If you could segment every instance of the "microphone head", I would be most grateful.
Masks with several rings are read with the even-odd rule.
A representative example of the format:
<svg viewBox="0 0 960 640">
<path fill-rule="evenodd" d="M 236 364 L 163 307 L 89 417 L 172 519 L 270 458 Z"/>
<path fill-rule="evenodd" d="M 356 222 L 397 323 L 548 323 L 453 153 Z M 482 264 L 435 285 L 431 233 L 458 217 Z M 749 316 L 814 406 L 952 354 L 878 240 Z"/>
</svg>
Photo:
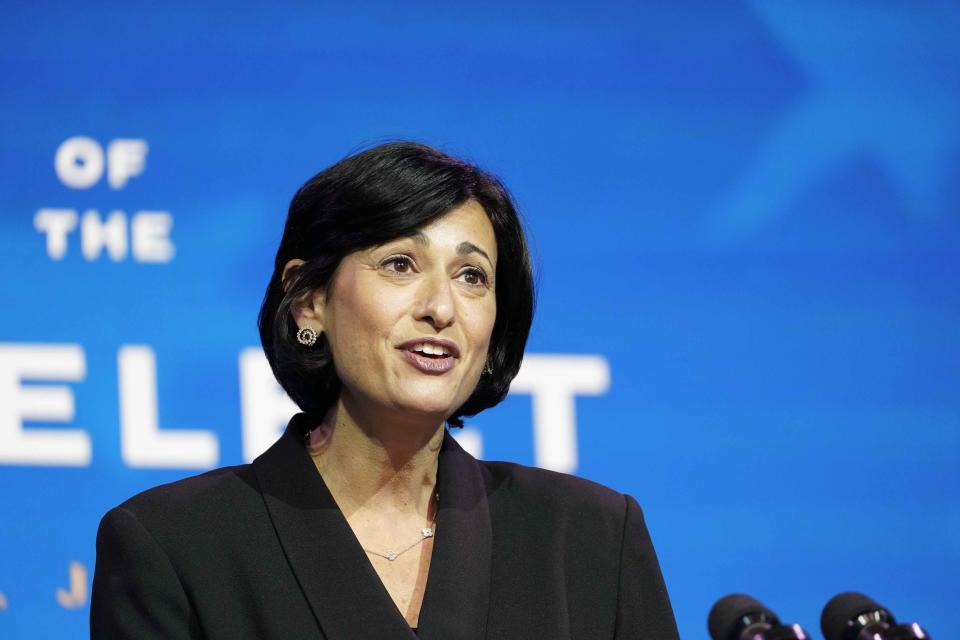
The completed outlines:
<svg viewBox="0 0 960 640">
<path fill-rule="evenodd" d="M 886 608 L 864 594 L 856 592 L 845 592 L 837 595 L 830 600 L 823 609 L 820 622 L 821 630 L 826 640 L 854 640 L 861 630 L 872 623 L 884 627 L 896 624 L 894 617 Z"/>
<path fill-rule="evenodd" d="M 780 622 L 776 615 L 768 608 L 757 600 L 746 594 L 730 594 L 718 600 L 712 608 L 708 616 L 708 630 L 712 640 L 740 640 L 740 632 L 751 624 L 758 622 L 765 622 L 771 626 L 778 626 Z"/>
</svg>

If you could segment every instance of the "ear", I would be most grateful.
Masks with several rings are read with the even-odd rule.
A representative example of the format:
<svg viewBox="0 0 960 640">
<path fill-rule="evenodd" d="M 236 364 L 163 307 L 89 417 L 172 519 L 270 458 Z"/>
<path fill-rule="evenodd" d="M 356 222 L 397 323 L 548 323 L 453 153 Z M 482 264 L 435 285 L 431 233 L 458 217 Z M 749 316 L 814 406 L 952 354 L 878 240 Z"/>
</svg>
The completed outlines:
<svg viewBox="0 0 960 640">
<path fill-rule="evenodd" d="M 295 299 L 291 305 L 291 314 L 298 328 L 310 327 L 319 333 L 323 333 L 323 312 L 325 304 L 325 297 L 321 292 L 312 291 Z M 306 263 L 301 259 L 291 259 L 285 264 L 282 276 L 283 287 L 285 291 L 289 289 L 293 270 Z"/>
</svg>

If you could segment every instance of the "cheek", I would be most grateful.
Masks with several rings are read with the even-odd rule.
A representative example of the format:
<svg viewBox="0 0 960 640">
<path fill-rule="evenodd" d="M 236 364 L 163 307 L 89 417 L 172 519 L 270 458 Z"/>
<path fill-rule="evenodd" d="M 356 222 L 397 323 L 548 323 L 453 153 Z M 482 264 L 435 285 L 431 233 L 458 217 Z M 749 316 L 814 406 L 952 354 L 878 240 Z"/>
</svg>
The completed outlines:
<svg viewBox="0 0 960 640">
<path fill-rule="evenodd" d="M 491 295 L 491 299 L 487 305 L 483 308 L 483 322 L 488 341 L 493 329 L 496 321 L 497 311 L 496 298 Z"/>
<path fill-rule="evenodd" d="M 477 345 L 478 349 L 482 352 L 478 355 L 482 358 L 489 345 L 491 336 L 496 318 L 496 304 L 492 303 L 476 309 L 469 317 L 465 318 L 465 323 L 469 325 L 473 343 Z"/>
<path fill-rule="evenodd" d="M 346 364 L 347 361 L 368 363 L 377 359 L 381 350 L 388 344 L 395 321 L 390 310 L 396 308 L 395 292 L 377 290 L 368 286 L 363 286 L 362 278 L 351 276 L 338 281 L 332 302 L 332 313 L 328 315 L 333 339 L 334 358 Z"/>
</svg>

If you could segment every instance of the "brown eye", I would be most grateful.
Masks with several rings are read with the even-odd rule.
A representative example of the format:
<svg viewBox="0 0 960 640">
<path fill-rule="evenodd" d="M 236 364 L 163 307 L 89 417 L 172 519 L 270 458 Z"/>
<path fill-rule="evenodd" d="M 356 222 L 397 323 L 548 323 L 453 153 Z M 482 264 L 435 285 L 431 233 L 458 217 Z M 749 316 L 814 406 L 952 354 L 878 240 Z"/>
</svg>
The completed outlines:
<svg viewBox="0 0 960 640">
<path fill-rule="evenodd" d="M 471 268 L 461 272 L 461 277 L 466 284 L 473 286 L 485 286 L 487 282 L 486 274 L 481 269 Z"/>
<path fill-rule="evenodd" d="M 405 274 L 410 272 L 412 268 L 412 261 L 407 256 L 393 256 L 384 261 L 382 264 L 387 270 L 396 273 Z"/>
</svg>

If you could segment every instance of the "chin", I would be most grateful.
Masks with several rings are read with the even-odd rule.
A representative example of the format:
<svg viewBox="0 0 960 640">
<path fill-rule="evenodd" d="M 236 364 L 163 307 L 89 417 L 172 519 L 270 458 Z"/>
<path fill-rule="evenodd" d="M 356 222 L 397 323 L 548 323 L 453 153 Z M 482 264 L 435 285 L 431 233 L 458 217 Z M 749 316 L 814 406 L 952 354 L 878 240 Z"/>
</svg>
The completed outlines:
<svg viewBox="0 0 960 640">
<path fill-rule="evenodd" d="M 425 402 L 420 402 L 410 401 L 408 402 L 398 403 L 398 409 L 402 412 L 409 415 L 420 415 L 442 421 L 451 415 L 459 405 L 453 405 L 449 403 Z"/>
<path fill-rule="evenodd" d="M 399 398 L 395 405 L 401 412 L 432 417 L 438 420 L 446 420 L 466 399 L 459 400 L 453 394 L 419 393 L 414 395 L 407 395 L 403 398 Z"/>
</svg>

